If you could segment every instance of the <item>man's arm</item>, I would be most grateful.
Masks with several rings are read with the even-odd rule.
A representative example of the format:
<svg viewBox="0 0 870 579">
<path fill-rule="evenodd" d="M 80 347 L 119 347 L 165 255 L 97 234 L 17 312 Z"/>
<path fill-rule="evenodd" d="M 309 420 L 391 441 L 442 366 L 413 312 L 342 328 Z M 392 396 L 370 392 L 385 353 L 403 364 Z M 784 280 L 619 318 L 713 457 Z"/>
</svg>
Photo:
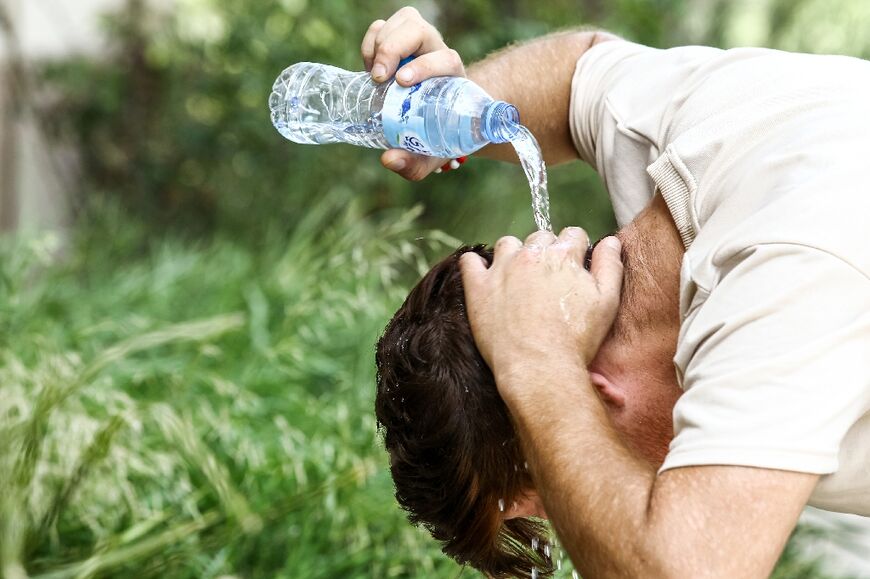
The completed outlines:
<svg viewBox="0 0 870 579">
<path fill-rule="evenodd" d="M 514 104 L 520 112 L 520 120 L 535 136 L 541 146 L 545 161 L 549 166 L 577 159 L 578 153 L 571 138 L 568 120 L 572 80 L 577 61 L 589 48 L 601 42 L 618 39 L 607 32 L 589 30 L 560 32 L 520 44 L 509 46 L 489 55 L 485 59 L 470 66 L 467 76 L 482 87 L 494 98 Z M 519 158 L 509 144 L 487 146 L 478 153 L 482 156 L 517 163 Z"/>
<path fill-rule="evenodd" d="M 551 165 L 579 158 L 569 131 L 569 107 L 572 78 L 577 61 L 591 46 L 617 37 L 601 31 L 565 31 L 504 48 L 470 67 L 467 76 L 495 98 L 509 102 L 518 108 L 522 122 L 535 136 L 541 146 L 545 161 Z M 395 76 L 400 85 L 409 86 L 435 76 L 466 76 L 460 56 L 445 44 L 439 32 L 421 17 L 416 9 L 406 6 L 387 19 L 373 22 L 363 39 L 361 51 L 366 67 L 377 81 L 385 81 Z M 384 165 L 409 179 L 418 181 L 443 164 L 443 160 L 416 155 L 397 148 L 383 153 L 382 160 Z M 486 146 L 478 155 L 517 163 L 518 159 L 510 144 Z M 399 61 L 410 54 L 418 57 L 397 73 Z M 400 161 L 403 167 L 396 169 L 394 164 Z"/>
<path fill-rule="evenodd" d="M 634 457 L 615 433 L 590 382 L 586 368 L 606 334 L 618 306 L 622 274 L 619 243 L 610 237 L 595 248 L 589 273 L 581 266 L 589 240 L 581 229 L 568 228 L 556 239 L 550 232 L 535 232 L 523 244 L 515 238 L 503 238 L 497 242 L 493 264 L 489 268 L 471 253 L 461 259 L 469 318 L 479 349 L 495 374 L 497 385 L 516 422 L 544 506 L 577 568 L 588 577 L 764 577 L 769 574 L 819 477 L 811 474 L 733 466 L 684 467 L 657 475 L 653 468 Z"/>
<path fill-rule="evenodd" d="M 498 384 L 501 391 L 532 390 L 535 394 L 512 399 L 508 405 L 517 424 L 534 477 L 547 512 L 574 563 L 585 577 L 629 576 L 636 577 L 768 577 L 817 480 L 817 475 L 784 471 L 728 466 L 687 467 L 666 471 L 657 477 L 655 470 L 632 455 L 613 430 L 583 368 L 567 368 L 555 360 L 503 378 Z M 552 369 L 548 376 L 540 371 L 546 366 Z"/>
</svg>

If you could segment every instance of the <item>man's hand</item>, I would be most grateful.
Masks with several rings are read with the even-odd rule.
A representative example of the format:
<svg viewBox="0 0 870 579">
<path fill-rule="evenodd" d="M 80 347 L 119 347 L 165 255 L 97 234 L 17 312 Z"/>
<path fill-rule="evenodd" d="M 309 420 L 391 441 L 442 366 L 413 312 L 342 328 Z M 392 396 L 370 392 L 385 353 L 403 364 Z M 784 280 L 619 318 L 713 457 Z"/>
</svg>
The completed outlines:
<svg viewBox="0 0 870 579">
<path fill-rule="evenodd" d="M 492 266 L 488 268 L 481 257 L 473 253 L 462 255 L 461 264 L 469 320 L 478 348 L 494 373 L 502 395 L 506 400 L 520 393 L 501 391 L 516 381 L 499 379 L 520 372 L 529 362 L 539 365 L 549 359 L 558 365 L 572 364 L 583 370 L 596 354 L 614 319 L 619 303 L 623 272 L 619 239 L 607 237 L 594 250 L 590 272 L 583 265 L 589 242 L 586 232 L 573 226 L 563 230 L 557 239 L 551 232 L 539 231 L 528 236 L 524 244 L 514 237 L 503 237 L 496 244 Z"/>
<path fill-rule="evenodd" d="M 469 67 L 468 78 L 480 86 L 493 98 L 511 103 L 518 108 L 521 121 L 536 137 L 547 165 L 552 166 L 579 158 L 569 130 L 569 109 L 572 79 L 578 59 L 591 47 L 602 42 L 618 40 L 616 36 L 602 31 L 568 31 L 559 32 L 498 51 Z M 434 76 L 466 76 L 461 57 L 445 44 L 439 32 L 412 7 L 404 7 L 387 20 L 377 20 L 371 24 L 362 42 L 361 51 L 365 66 L 376 82 L 383 82 L 395 76 L 400 85 L 409 86 Z M 381 161 L 386 167 L 411 180 L 420 180 L 445 163 L 444 159 L 416 155 L 400 149 L 391 149 L 382 154 Z M 519 160 L 510 144 L 489 144 L 474 155 L 515 163 Z M 418 58 L 398 69 L 400 59 L 412 55 Z"/>
<path fill-rule="evenodd" d="M 434 76 L 465 76 L 464 66 L 457 52 L 447 47 L 438 31 L 412 7 L 404 7 L 387 20 L 377 20 L 371 24 L 362 42 L 361 51 L 366 70 L 371 72 L 373 80 L 384 83 L 395 75 L 398 83 L 403 86 L 411 86 Z M 415 154 L 401 149 L 391 149 L 382 154 L 381 161 L 384 166 L 411 180 L 420 180 L 445 163 L 445 159 Z M 410 55 L 418 58 L 398 69 L 399 62 Z"/>
</svg>

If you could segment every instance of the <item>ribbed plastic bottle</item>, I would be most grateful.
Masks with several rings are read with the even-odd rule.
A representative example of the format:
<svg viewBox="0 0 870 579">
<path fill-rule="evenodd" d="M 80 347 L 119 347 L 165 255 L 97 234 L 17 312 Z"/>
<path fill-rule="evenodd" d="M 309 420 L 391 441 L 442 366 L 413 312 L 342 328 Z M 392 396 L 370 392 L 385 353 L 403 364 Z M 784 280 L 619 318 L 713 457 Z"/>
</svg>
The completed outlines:
<svg viewBox="0 0 870 579">
<path fill-rule="evenodd" d="M 445 158 L 468 155 L 488 144 L 508 142 L 519 133 L 519 113 L 513 105 L 492 99 L 484 90 L 470 80 L 459 77 L 434 77 L 410 87 L 402 87 L 393 79 L 383 83 L 375 83 L 368 72 L 349 72 L 330 65 L 303 62 L 295 64 L 283 71 L 274 84 L 269 100 L 272 121 L 277 130 L 290 141 L 306 144 L 347 143 L 372 148 L 400 148 L 421 154 Z"/>
</svg>

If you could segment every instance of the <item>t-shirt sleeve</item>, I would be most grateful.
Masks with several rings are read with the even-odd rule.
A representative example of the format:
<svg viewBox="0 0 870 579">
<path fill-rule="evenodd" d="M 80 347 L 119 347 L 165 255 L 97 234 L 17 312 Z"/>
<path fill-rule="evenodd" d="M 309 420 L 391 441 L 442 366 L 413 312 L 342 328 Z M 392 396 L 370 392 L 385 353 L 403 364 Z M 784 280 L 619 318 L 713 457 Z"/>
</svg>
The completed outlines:
<svg viewBox="0 0 870 579">
<path fill-rule="evenodd" d="M 685 361 L 682 383 L 685 392 L 674 408 L 675 437 L 661 470 L 694 465 L 738 465 L 823 474 L 837 471 L 839 446 L 850 427 L 870 409 L 870 282 L 864 273 L 847 262 L 822 250 L 798 244 L 775 243 L 752 246 L 720 265 L 722 276 L 707 296 L 701 287 L 685 299 L 699 305 L 688 308 L 680 333 L 680 345 L 693 344 L 692 351 L 677 349 L 677 368 Z"/>
<path fill-rule="evenodd" d="M 719 49 L 695 46 L 660 50 L 621 40 L 600 42 L 585 52 L 578 60 L 572 82 L 569 121 L 572 140 L 581 158 L 596 169 L 607 187 L 619 225 L 625 225 L 650 201 L 655 187 L 646 172 L 647 166 L 655 160 L 664 149 L 673 106 L 697 69 L 723 52 Z"/>
</svg>

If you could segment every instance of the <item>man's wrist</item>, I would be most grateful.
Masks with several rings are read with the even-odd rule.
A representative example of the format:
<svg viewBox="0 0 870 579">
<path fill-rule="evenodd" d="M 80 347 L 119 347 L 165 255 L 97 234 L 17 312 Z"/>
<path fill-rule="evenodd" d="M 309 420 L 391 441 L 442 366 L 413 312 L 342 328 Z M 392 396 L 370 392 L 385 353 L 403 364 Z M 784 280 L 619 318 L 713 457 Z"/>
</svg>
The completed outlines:
<svg viewBox="0 0 870 579">
<path fill-rule="evenodd" d="M 501 396 L 510 407 L 514 405 L 525 405 L 534 400 L 589 382 L 588 370 L 581 356 L 576 353 L 567 353 L 557 354 L 553 352 L 545 355 L 529 356 L 511 356 L 512 361 L 499 364 L 493 370 L 497 387 Z"/>
</svg>

